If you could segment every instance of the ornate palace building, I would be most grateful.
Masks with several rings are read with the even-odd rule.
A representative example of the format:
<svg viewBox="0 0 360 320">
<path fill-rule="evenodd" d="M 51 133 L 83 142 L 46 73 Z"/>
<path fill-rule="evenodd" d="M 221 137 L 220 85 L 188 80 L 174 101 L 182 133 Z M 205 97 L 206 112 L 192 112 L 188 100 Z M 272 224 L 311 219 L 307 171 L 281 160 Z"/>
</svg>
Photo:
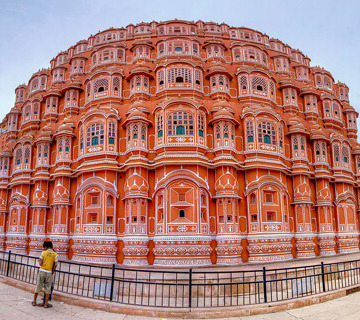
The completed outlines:
<svg viewBox="0 0 360 320">
<path fill-rule="evenodd" d="M 319 67 L 311 67 L 309 58 L 299 51 L 258 31 L 221 24 L 172 20 L 173 21 L 131 24 L 124 28 L 111 28 L 79 42 L 51 60 L 49 68 L 34 73 L 27 83 L 17 87 L 15 104 L 1 124 L 0 152 L 0 250 L 38 255 L 46 238 L 52 240 L 61 258 L 93 263 L 120 263 L 126 265 L 142 265 L 183 266 L 272 261 L 359 252 L 359 229 L 360 147 L 357 142 L 357 112 L 349 103 L 349 89 L 344 83 L 336 82 L 330 72 Z"/>
</svg>

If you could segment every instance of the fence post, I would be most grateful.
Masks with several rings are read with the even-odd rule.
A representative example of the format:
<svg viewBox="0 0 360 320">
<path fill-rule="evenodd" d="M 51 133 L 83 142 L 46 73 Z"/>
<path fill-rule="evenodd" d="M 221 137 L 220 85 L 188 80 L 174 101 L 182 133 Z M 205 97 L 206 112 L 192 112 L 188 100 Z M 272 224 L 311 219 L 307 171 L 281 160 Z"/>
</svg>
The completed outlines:
<svg viewBox="0 0 360 320">
<path fill-rule="evenodd" d="M 266 280 L 266 269 L 267 268 L 263 267 L 263 279 L 264 295 L 264 302 L 267 303 L 267 295 Z"/>
<path fill-rule="evenodd" d="M 9 275 L 10 267 L 11 253 L 11 249 L 8 254 L 7 270 L 6 274 L 7 278 Z"/>
<path fill-rule="evenodd" d="M 189 272 L 189 308 L 193 307 L 192 306 L 192 270 L 190 267 Z"/>
<path fill-rule="evenodd" d="M 323 288 L 323 292 L 327 291 L 326 290 L 325 281 L 325 277 L 324 264 L 325 263 L 321 262 L 321 272 L 322 280 Z"/>
<path fill-rule="evenodd" d="M 110 300 L 111 302 L 113 299 L 113 294 L 114 286 L 115 270 L 115 264 L 113 264 L 112 267 L 112 272 L 111 285 Z"/>
</svg>

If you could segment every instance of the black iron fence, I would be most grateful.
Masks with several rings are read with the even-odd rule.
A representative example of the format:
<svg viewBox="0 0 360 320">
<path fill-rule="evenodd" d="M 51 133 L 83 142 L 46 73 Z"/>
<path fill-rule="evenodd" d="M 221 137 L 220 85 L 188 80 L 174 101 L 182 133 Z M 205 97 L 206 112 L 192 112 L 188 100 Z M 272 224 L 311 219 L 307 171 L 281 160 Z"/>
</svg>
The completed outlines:
<svg viewBox="0 0 360 320">
<path fill-rule="evenodd" d="M 281 301 L 332 291 L 360 284 L 360 260 L 332 263 L 323 263 L 311 266 L 271 269 L 264 268 L 259 270 L 215 271 L 196 269 L 190 269 L 183 271 L 122 268 L 114 266 L 96 266 L 64 261 L 60 261 L 54 276 L 54 282 L 55 290 L 73 295 L 116 302 L 126 304 L 155 307 L 188 308 L 242 306 Z M 0 251 L 0 275 L 16 279 L 28 283 L 35 284 L 39 267 L 37 262 L 38 258 L 9 252 Z"/>
</svg>

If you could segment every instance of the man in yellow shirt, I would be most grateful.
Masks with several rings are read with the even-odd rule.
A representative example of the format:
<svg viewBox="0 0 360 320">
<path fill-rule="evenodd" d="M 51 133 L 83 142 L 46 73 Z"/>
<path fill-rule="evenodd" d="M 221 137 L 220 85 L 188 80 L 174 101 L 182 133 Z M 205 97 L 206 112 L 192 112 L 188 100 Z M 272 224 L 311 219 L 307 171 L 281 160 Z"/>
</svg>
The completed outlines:
<svg viewBox="0 0 360 320">
<path fill-rule="evenodd" d="M 43 245 L 44 250 L 41 255 L 38 261 L 40 266 L 37 278 L 37 282 L 35 291 L 34 296 L 34 300 L 32 303 L 33 306 L 44 306 L 45 309 L 53 306 L 48 303 L 49 295 L 51 292 L 51 287 L 53 280 L 53 274 L 57 266 L 58 258 L 57 253 L 53 251 L 53 245 L 51 241 L 45 241 Z M 38 294 L 42 289 L 44 286 L 45 300 L 45 305 L 35 303 L 37 299 Z"/>
</svg>

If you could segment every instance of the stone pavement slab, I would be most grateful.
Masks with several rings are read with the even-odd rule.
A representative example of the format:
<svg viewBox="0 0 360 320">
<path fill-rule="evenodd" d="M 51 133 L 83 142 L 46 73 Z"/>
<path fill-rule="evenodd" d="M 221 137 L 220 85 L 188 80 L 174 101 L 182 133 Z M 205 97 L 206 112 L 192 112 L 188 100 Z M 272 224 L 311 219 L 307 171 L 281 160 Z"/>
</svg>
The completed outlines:
<svg viewBox="0 0 360 320">
<path fill-rule="evenodd" d="M 76 306 L 56 301 L 51 301 L 54 307 L 49 309 L 38 307 L 33 307 L 31 303 L 33 296 L 31 293 L 19 289 L 0 282 L 0 320 L 30 320 L 34 319 L 39 320 L 116 320 L 142 320 L 159 319 L 155 318 L 118 314 Z M 319 320 L 360 320 L 360 291 L 352 294 L 330 301 L 301 308 L 274 313 L 257 315 L 238 318 L 227 318 L 227 320 L 310 320 L 314 319 Z M 43 297 L 39 297 L 38 303 Z"/>
</svg>

